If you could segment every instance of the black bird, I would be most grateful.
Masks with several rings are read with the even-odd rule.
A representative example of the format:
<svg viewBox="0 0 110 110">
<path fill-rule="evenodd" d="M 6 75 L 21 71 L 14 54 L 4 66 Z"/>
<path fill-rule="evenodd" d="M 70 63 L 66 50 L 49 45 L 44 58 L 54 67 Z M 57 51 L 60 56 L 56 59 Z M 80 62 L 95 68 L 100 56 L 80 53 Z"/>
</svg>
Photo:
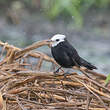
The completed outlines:
<svg viewBox="0 0 110 110">
<path fill-rule="evenodd" d="M 85 67 L 90 70 L 97 69 L 96 67 L 82 58 L 81 58 L 75 48 L 68 42 L 66 37 L 65 35 L 57 34 L 58 35 L 54 35 L 49 41 L 51 42 L 51 51 L 53 56 L 55 60 L 61 67 L 68 68 L 72 68 L 73 66 L 77 66 L 79 67 L 81 66 Z"/>
</svg>

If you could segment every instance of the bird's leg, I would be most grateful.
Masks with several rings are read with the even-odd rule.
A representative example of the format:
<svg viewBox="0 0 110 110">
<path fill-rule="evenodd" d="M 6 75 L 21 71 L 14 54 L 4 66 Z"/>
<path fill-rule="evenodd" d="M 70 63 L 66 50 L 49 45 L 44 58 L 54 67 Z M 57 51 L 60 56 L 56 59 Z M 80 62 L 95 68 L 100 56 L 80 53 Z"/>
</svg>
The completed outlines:
<svg viewBox="0 0 110 110">
<path fill-rule="evenodd" d="M 58 73 L 59 71 L 62 67 L 60 66 L 55 72 L 54 70 L 54 74 Z"/>
</svg>

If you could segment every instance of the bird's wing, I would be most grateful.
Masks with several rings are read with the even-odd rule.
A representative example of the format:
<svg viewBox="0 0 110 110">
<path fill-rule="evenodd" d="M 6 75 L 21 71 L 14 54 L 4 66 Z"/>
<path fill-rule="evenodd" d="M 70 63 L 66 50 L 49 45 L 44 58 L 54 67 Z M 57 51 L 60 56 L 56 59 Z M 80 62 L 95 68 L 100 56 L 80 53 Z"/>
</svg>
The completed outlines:
<svg viewBox="0 0 110 110">
<path fill-rule="evenodd" d="M 78 55 L 78 53 L 74 47 L 67 41 L 66 40 L 66 44 L 65 42 L 63 48 L 65 48 L 65 50 L 68 56 L 71 57 L 76 66 L 79 66 L 77 67 L 82 66 L 83 66 L 91 70 L 93 69 L 97 69 L 97 67 L 96 67 L 82 58 Z"/>
<path fill-rule="evenodd" d="M 67 41 L 65 41 L 67 42 L 63 44 L 64 46 L 62 47 L 66 49 L 65 50 L 68 55 L 73 61 L 77 66 L 79 65 L 80 57 L 78 54 L 78 53 L 74 47 Z"/>
</svg>

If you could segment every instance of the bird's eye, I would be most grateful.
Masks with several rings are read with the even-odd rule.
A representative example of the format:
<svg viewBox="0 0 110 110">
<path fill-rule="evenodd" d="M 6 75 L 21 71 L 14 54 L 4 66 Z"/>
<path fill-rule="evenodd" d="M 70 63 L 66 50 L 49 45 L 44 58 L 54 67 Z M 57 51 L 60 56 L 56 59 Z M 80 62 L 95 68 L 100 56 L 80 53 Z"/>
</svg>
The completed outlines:
<svg viewBox="0 0 110 110">
<path fill-rule="evenodd" d="M 56 41 L 59 41 L 59 39 L 56 39 Z"/>
</svg>

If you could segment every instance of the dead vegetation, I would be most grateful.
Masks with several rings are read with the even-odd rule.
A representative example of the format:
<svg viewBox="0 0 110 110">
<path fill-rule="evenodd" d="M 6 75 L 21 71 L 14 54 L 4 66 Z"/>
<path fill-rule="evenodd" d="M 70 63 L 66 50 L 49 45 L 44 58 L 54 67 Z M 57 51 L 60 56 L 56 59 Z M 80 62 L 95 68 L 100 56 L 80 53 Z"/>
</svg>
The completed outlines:
<svg viewBox="0 0 110 110">
<path fill-rule="evenodd" d="M 42 71 L 40 71 L 43 62 L 46 61 L 58 66 L 58 64 L 50 57 L 45 54 L 40 52 L 32 51 L 33 49 L 46 45 L 48 45 L 48 43 L 45 39 L 45 41 L 37 42 L 23 49 L 18 48 L 7 43 L 4 43 L 0 41 L 0 50 L 1 48 L 0 58 L 0 107 L 3 110 L 35 110 L 39 109 L 46 110 L 64 109 L 69 110 L 109 110 L 110 108 L 110 90 L 106 87 L 105 86 L 104 81 L 106 78 L 106 76 L 102 74 L 92 71 L 80 68 L 76 68 L 83 74 L 76 73 L 72 73 L 68 74 L 65 76 L 62 70 L 58 75 L 54 75 L 53 73 L 54 69 L 53 70 L 48 72 Z M 27 60 L 31 57 L 32 57 L 39 60 L 34 65 Z"/>
</svg>

